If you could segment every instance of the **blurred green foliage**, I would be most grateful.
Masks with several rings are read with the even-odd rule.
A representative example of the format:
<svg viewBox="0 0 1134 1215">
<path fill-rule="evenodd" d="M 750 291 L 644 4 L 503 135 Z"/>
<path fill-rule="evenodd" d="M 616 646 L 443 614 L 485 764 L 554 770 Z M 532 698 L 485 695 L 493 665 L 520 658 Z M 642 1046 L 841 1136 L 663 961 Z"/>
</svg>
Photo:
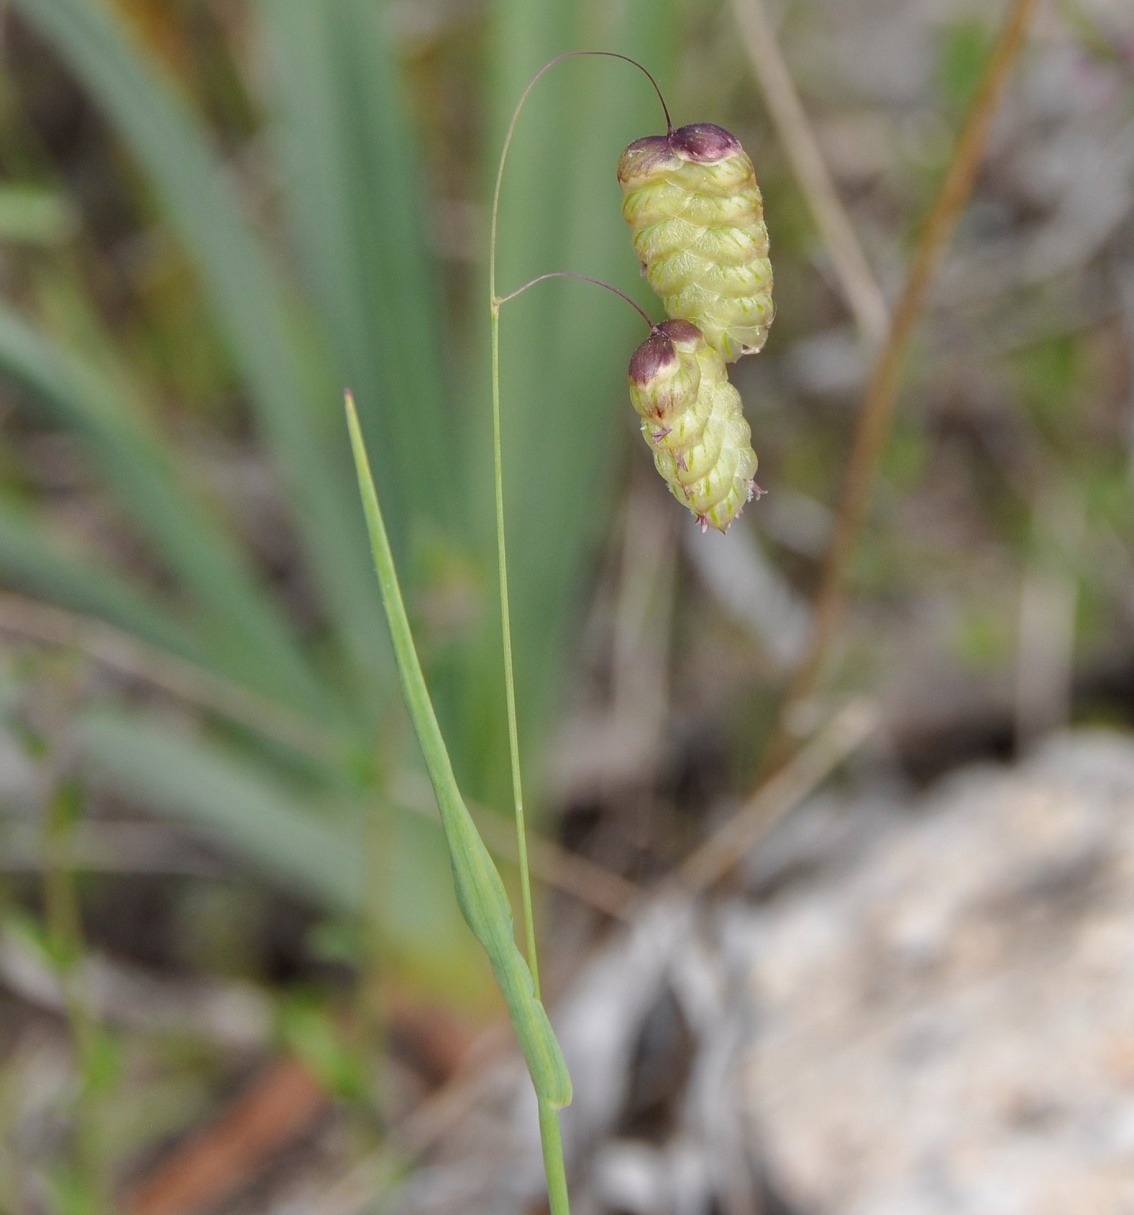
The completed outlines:
<svg viewBox="0 0 1134 1215">
<path fill-rule="evenodd" d="M 937 78 L 939 95 L 952 118 L 963 115 L 971 103 L 995 39 L 995 26 L 990 22 L 971 15 L 946 24 L 941 34 L 938 50 Z"/>
<path fill-rule="evenodd" d="M 667 80 L 677 33 L 673 4 L 539 6 L 500 0 L 477 31 L 477 60 L 460 78 L 477 114 L 466 129 L 431 130 L 394 6 L 365 0 L 261 0 L 232 24 L 244 40 L 218 54 L 217 26 L 198 32 L 214 52 L 199 58 L 176 13 L 94 0 L 21 0 L 12 7 L 104 118 L 145 243 L 156 256 L 157 283 L 138 288 L 147 325 L 105 316 L 97 287 L 101 256 L 88 245 L 80 213 L 77 245 L 52 246 L 27 264 L 28 290 L 0 306 L 0 372 L 33 427 L 59 431 L 82 454 L 84 477 L 130 540 L 124 558 L 84 551 L 29 486 L 0 495 L 0 563 L 6 584 L 115 625 L 140 641 L 160 667 L 166 654 L 207 674 L 219 692 L 193 725 L 138 709 L 127 696 L 87 706 L 79 724 L 82 772 L 134 805 L 191 827 L 282 888 L 338 916 L 374 912 L 387 957 L 419 981 L 452 994 L 483 979 L 457 917 L 438 828 L 390 791 L 419 762 L 400 706 L 346 451 L 341 389 L 354 389 L 457 768 L 468 791 L 493 805 L 507 786 L 499 650 L 493 587 L 481 223 L 470 240 L 474 271 L 440 265 L 433 244 L 446 204 L 491 178 L 505 121 L 526 79 L 551 55 L 586 44 L 630 52 Z M 563 637 L 579 606 L 589 553 L 606 528 L 612 471 L 625 432 L 621 372 L 637 323 L 627 309 L 573 284 L 552 284 L 504 311 L 507 494 L 522 732 L 531 790 L 538 790 L 541 743 L 564 669 Z M 622 145 L 662 123 L 648 86 L 632 69 L 584 59 L 552 73 L 524 116 L 505 188 L 500 281 L 505 287 L 547 269 L 568 268 L 624 281 L 637 273 L 619 217 L 613 168 Z M 287 519 L 282 567 L 299 592 L 281 596 L 257 540 L 183 448 L 184 416 L 244 428 L 244 404 Z M 50 156 L 43 155 L 34 192 L 7 195 L 8 237 L 64 240 Z M 235 393 L 243 408 L 218 410 L 217 394 Z M 188 93 L 201 87 L 209 118 Z"/>
</svg>

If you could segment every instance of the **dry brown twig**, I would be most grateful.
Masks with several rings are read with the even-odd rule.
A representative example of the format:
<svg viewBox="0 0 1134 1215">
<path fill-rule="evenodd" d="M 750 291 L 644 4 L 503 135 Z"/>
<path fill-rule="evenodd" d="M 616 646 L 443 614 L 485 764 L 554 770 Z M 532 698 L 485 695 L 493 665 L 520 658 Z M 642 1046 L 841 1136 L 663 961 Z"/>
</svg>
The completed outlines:
<svg viewBox="0 0 1134 1215">
<path fill-rule="evenodd" d="M 832 267 L 862 336 L 872 348 L 881 344 L 889 326 L 889 314 L 884 294 L 863 251 L 827 167 L 788 68 L 763 0 L 731 0 L 731 7 L 757 81 L 784 150 L 830 257 Z"/>
<path fill-rule="evenodd" d="M 792 722 L 798 709 L 809 699 L 819 679 L 841 621 L 845 587 L 851 559 L 860 536 L 895 409 L 902 367 L 914 331 L 921 317 L 930 285 L 948 242 L 971 195 L 986 144 L 989 129 L 1021 49 L 1036 0 L 1013 0 L 954 150 L 948 169 L 919 241 L 887 338 L 878 356 L 858 418 L 833 533 L 822 570 L 815 608 L 815 620 L 808 650 L 789 687 L 778 725 L 767 750 L 769 769 L 781 763 L 791 748 Z"/>
<path fill-rule="evenodd" d="M 694 896 L 715 884 L 756 847 L 771 828 L 818 787 L 838 765 L 861 746 L 878 727 L 878 712 L 864 700 L 855 700 L 836 712 L 827 725 L 786 765 L 756 790 L 735 814 L 687 857 L 675 874 L 676 885 L 684 892 Z"/>
<path fill-rule="evenodd" d="M 330 1107 L 327 1095 L 301 1064 L 289 1058 L 270 1062 L 247 1088 L 215 1122 L 201 1126 L 181 1148 L 128 1191 L 122 1207 L 128 1215 L 179 1215 L 208 1210 L 235 1194 L 263 1165 L 307 1132 Z"/>
</svg>

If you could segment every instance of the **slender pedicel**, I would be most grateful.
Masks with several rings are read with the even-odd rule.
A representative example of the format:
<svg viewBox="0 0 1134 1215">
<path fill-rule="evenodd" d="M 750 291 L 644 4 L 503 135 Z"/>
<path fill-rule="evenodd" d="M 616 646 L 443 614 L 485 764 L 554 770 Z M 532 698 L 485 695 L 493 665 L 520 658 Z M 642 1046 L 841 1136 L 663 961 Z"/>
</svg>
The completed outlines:
<svg viewBox="0 0 1134 1215">
<path fill-rule="evenodd" d="M 651 83 L 662 107 L 668 132 L 673 131 L 669 110 L 659 85 L 653 75 L 640 63 L 631 57 L 614 52 L 591 50 L 580 50 L 563 53 L 554 57 L 542 66 L 528 82 L 512 114 L 503 144 L 494 191 L 490 231 L 489 266 L 489 291 L 491 307 L 495 310 L 499 306 L 496 291 L 496 255 L 499 209 L 504 169 L 518 120 L 531 90 L 543 75 L 557 64 L 568 59 L 588 56 L 613 58 L 630 64 L 643 73 Z"/>
<path fill-rule="evenodd" d="M 580 273 L 564 271 L 554 271 L 537 276 L 505 295 L 494 299 L 497 307 L 517 297 L 536 284 L 550 279 L 563 278 L 587 282 L 606 289 L 626 301 L 644 319 L 652 331 L 656 325 L 646 312 L 627 294 L 611 284 L 597 278 Z"/>
</svg>

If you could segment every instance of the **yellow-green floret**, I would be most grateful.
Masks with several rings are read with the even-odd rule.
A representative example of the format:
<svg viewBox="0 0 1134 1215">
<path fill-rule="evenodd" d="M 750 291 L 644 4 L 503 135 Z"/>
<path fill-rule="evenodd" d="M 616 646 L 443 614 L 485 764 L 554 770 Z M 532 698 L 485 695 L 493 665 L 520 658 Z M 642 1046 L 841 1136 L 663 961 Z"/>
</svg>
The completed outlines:
<svg viewBox="0 0 1134 1215">
<path fill-rule="evenodd" d="M 631 143 L 619 161 L 618 178 L 624 194 L 622 212 L 632 231 L 634 247 L 649 283 L 661 298 L 670 317 L 689 321 L 701 330 L 706 341 L 728 362 L 762 349 L 773 317 L 772 274 L 762 200 L 752 163 L 734 136 L 714 124 L 691 124 L 663 136 L 649 136 Z"/>
<path fill-rule="evenodd" d="M 654 457 L 655 465 L 676 499 L 691 510 L 704 530 L 711 526 L 724 532 L 758 490 L 753 480 L 757 465 L 750 429 L 743 415 L 740 395 L 729 381 L 726 366 L 720 354 L 709 345 L 696 325 L 675 319 L 658 325 L 650 337 L 637 348 L 630 362 L 629 379 L 631 401 L 642 419 L 641 432 Z"/>
</svg>

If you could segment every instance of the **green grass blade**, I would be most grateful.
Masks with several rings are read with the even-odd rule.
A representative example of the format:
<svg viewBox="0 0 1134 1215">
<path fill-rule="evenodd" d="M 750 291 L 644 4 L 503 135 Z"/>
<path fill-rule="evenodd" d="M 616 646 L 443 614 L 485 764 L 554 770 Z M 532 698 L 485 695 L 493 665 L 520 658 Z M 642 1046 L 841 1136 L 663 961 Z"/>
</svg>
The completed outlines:
<svg viewBox="0 0 1134 1215">
<path fill-rule="evenodd" d="M 101 779 L 140 801 L 146 808 L 205 834 L 229 853 L 236 854 L 279 885 L 335 911 L 357 911 L 362 904 L 365 878 L 363 853 L 338 823 L 319 820 L 288 787 L 266 770 L 257 769 L 216 747 L 144 721 L 136 715 L 103 710 L 86 715 L 79 728 L 83 755 Z"/>
<path fill-rule="evenodd" d="M 437 469 L 454 467 L 456 446 L 454 428 L 446 413 L 445 361 L 437 356 L 445 343 L 438 270 L 428 251 L 413 125 L 402 96 L 399 68 L 389 44 L 387 12 L 372 0 L 261 0 L 259 10 L 274 68 L 271 81 L 276 134 L 301 261 L 345 380 L 357 394 L 364 431 L 369 437 L 389 516 L 403 528 L 431 520 L 450 536 L 461 518 L 459 495 L 437 492 Z M 401 555 L 403 536 L 394 535 L 395 552 Z"/>
<path fill-rule="evenodd" d="M 301 783 L 282 779 L 280 768 L 204 735 L 190 734 L 126 711 L 99 708 L 83 716 L 78 731 L 87 769 L 103 783 L 150 813 L 173 822 L 247 865 L 280 891 L 299 896 L 332 913 L 374 918 L 385 961 L 438 997 L 453 999 L 459 991 L 476 1000 L 483 994 L 484 978 L 467 948 L 467 936 L 451 894 L 450 868 L 438 823 L 381 801 L 376 791 L 344 786 L 341 772 L 327 772 L 324 783 L 313 776 Z"/>
<path fill-rule="evenodd" d="M 111 119 L 148 178 L 203 281 L 237 365 L 249 389 L 274 462 L 292 498 L 297 527 L 331 615 L 352 656 L 352 670 L 372 705 L 381 698 L 382 664 L 371 639 L 381 624 L 377 600 L 365 575 L 365 539 L 353 511 L 336 451 L 339 388 L 326 378 L 312 385 L 311 372 L 298 347 L 299 323 L 286 285 L 250 228 L 229 187 L 228 177 L 198 122 L 159 69 L 129 37 L 121 21 L 104 4 L 83 0 L 15 0 L 15 7 L 54 44 Z"/>
<path fill-rule="evenodd" d="M 234 543 L 184 485 L 171 450 L 127 399 L 124 389 L 76 357 L 66 354 L 0 301 L 0 372 L 24 388 L 30 404 L 43 410 L 51 421 L 65 426 L 91 451 L 129 518 L 150 541 L 152 553 L 188 591 L 210 623 L 201 635 L 213 666 L 261 692 L 322 715 L 330 711 L 332 700 L 307 663 L 269 595 L 255 584 Z"/>
<path fill-rule="evenodd" d="M 25 509 L 0 498 L 0 578 L 5 583 L 85 614 L 96 616 L 178 656 L 196 662 L 203 662 L 200 646 L 192 631 L 178 623 L 167 608 L 124 580 L 65 551 Z"/>
<path fill-rule="evenodd" d="M 374 484 L 353 402 L 348 396 L 348 423 L 368 532 L 404 696 L 436 796 L 449 852 L 458 904 L 472 932 L 485 951 L 509 1010 L 510 1018 L 540 1101 L 558 1109 L 570 1102 L 572 1083 L 542 1002 L 536 998 L 531 972 L 515 941 L 512 912 L 504 886 L 459 791 L 415 649 Z"/>
<path fill-rule="evenodd" d="M 0 187 L 0 241 L 38 245 L 53 245 L 61 243 L 72 233 L 76 219 L 73 210 L 59 193 L 33 185 L 6 184 Z"/>
</svg>

